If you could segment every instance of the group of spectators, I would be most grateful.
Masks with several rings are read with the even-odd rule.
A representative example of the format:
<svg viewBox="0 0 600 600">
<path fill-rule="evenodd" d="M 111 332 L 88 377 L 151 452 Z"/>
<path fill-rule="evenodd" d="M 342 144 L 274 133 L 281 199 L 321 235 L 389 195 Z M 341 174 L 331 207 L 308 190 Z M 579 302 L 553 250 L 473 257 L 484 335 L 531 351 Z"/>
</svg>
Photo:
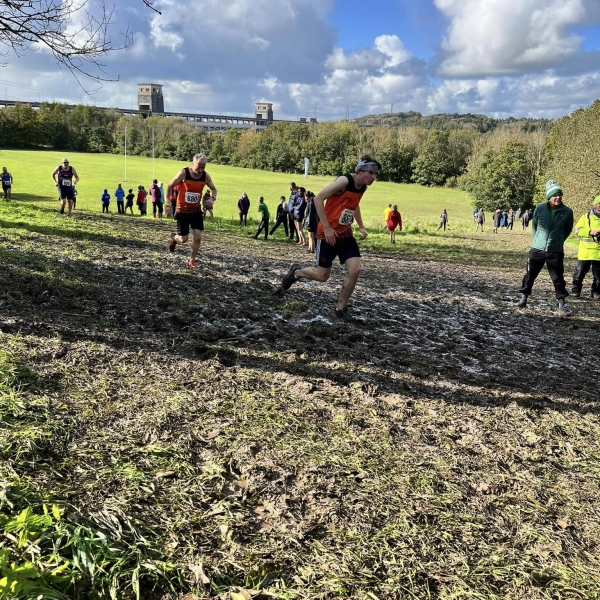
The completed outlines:
<svg viewBox="0 0 600 600">
<path fill-rule="evenodd" d="M 532 210 L 519 208 L 515 213 L 511 207 L 509 210 L 496 209 L 493 214 L 493 233 L 497 234 L 499 229 L 513 230 L 515 221 L 521 221 L 522 229 L 525 230 L 528 226 L 533 214 Z M 484 225 L 486 221 L 485 212 L 483 208 L 473 210 L 473 220 L 476 226 L 476 231 L 484 231 Z"/>
<path fill-rule="evenodd" d="M 303 247 L 307 247 L 308 252 L 314 253 L 316 246 L 315 236 L 319 219 L 314 204 L 314 194 L 292 181 L 289 185 L 290 197 L 280 196 L 279 202 L 276 211 L 274 224 L 270 227 L 271 217 L 269 209 L 264 200 L 264 196 L 259 196 L 257 210 L 260 214 L 260 222 L 256 233 L 253 237 L 257 239 L 263 231 L 265 240 L 271 235 L 282 225 L 285 233 L 285 237 Z M 247 225 L 247 217 L 250 210 L 251 203 L 246 192 L 242 193 L 237 204 L 241 228 Z"/>
</svg>

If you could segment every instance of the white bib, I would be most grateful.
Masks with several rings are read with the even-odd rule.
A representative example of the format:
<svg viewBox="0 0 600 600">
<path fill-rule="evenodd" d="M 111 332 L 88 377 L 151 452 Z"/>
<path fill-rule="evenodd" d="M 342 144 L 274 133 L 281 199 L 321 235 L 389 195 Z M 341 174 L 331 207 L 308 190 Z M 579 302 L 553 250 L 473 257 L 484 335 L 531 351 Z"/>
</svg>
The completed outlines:
<svg viewBox="0 0 600 600">
<path fill-rule="evenodd" d="M 72 183 L 70 179 L 63 179 L 60 184 L 61 186 L 66 187 L 71 187 Z"/>
<path fill-rule="evenodd" d="M 348 209 L 344 209 L 344 210 L 341 214 L 339 220 L 339 224 L 342 225 L 346 226 L 351 225 L 354 221 L 354 211 L 352 211 Z"/>
<path fill-rule="evenodd" d="M 186 192 L 185 197 L 185 203 L 192 204 L 199 204 L 200 200 L 200 194 L 198 193 L 190 192 Z"/>
</svg>

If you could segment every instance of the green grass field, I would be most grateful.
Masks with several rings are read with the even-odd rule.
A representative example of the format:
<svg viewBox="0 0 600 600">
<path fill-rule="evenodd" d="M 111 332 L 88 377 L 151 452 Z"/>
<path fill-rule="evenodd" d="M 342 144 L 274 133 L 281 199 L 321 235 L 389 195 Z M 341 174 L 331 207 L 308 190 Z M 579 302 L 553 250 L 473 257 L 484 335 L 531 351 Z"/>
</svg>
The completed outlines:
<svg viewBox="0 0 600 600">
<path fill-rule="evenodd" d="M 376 182 L 364 196 L 361 206 L 369 237 L 364 244 L 366 250 L 395 253 L 407 257 L 422 257 L 472 263 L 487 263 L 492 256 L 497 268 L 504 268 L 525 260 L 525 254 L 530 242 L 530 231 L 522 232 L 518 222 L 514 231 L 492 235 L 490 222 L 484 234 L 474 232 L 472 220 L 472 203 L 468 194 L 458 190 Z M 215 222 L 207 222 L 207 228 L 238 232 L 236 200 L 245 190 L 252 201 L 250 229 L 257 225 L 256 200 L 259 195 L 264 196 L 273 216 L 280 196 L 289 194 L 288 185 L 292 179 L 316 193 L 333 178 L 296 176 L 210 164 L 207 168 L 220 193 L 215 208 Z M 152 180 L 153 167 L 151 158 L 127 157 L 127 181 L 125 181 L 125 161 L 123 156 L 69 153 L 68 157 L 82 179 L 78 186 L 78 210 L 101 212 L 100 196 L 106 187 L 112 195 L 119 182 L 126 190 L 143 184 L 147 190 Z M 58 206 L 50 174 L 64 156 L 56 152 L 19 151 L 5 150 L 1 152 L 2 166 L 7 166 L 15 179 L 13 199 Z M 398 205 L 403 218 L 403 233 L 398 235 L 395 247 L 390 246 L 382 214 L 384 208 L 390 203 Z M 154 176 L 165 184 L 187 163 L 158 159 L 154 161 Z M 439 215 L 445 207 L 449 215 L 449 231 L 437 233 Z M 281 229 L 272 240 L 282 242 L 283 233 Z M 576 246 L 572 245 L 567 250 L 569 257 L 574 255 Z M 111 211 L 116 214 L 116 204 L 112 199 Z"/>
</svg>

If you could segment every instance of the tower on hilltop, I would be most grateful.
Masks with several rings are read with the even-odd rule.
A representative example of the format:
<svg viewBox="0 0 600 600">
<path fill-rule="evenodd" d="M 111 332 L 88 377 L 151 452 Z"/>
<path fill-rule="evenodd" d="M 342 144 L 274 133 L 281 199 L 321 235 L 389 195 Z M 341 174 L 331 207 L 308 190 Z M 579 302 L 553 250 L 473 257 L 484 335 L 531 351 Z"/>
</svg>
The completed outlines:
<svg viewBox="0 0 600 600">
<path fill-rule="evenodd" d="M 160 114 L 164 113 L 164 102 L 162 90 L 163 85 L 148 83 L 138 83 L 138 110 L 149 115 L 156 113 Z"/>
</svg>

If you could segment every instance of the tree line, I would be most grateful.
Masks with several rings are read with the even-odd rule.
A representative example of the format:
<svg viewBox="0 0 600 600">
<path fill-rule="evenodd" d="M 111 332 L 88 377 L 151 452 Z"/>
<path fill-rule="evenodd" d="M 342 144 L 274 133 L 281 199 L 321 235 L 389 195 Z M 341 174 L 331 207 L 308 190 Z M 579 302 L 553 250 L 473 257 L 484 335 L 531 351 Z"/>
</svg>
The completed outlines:
<svg viewBox="0 0 600 600">
<path fill-rule="evenodd" d="M 485 209 L 527 207 L 543 200 L 544 181 L 551 178 L 559 181 L 575 208 L 584 207 L 600 190 L 600 167 L 596 165 L 600 149 L 600 100 L 590 106 L 559 119 L 548 133 L 545 127 L 524 127 L 522 120 L 505 120 L 504 124 L 485 133 L 470 129 L 429 129 L 413 126 L 395 129 L 388 126 L 364 127 L 355 122 L 340 121 L 305 124 L 293 123 L 276 123 L 262 132 L 232 129 L 226 132 L 208 132 L 182 119 L 126 117 L 119 112 L 83 105 L 71 109 L 60 103 L 43 103 L 38 110 L 26 104 L 0 109 L 0 147 L 48 149 L 85 152 L 124 153 L 127 130 L 127 152 L 132 155 L 151 156 L 153 132 L 155 157 L 188 161 L 197 151 L 203 151 L 213 163 L 280 172 L 303 173 L 305 157 L 310 157 L 310 174 L 333 176 L 353 170 L 359 156 L 369 153 L 375 155 L 384 167 L 380 180 L 424 185 L 459 187 L 471 193 L 474 205 Z"/>
</svg>

